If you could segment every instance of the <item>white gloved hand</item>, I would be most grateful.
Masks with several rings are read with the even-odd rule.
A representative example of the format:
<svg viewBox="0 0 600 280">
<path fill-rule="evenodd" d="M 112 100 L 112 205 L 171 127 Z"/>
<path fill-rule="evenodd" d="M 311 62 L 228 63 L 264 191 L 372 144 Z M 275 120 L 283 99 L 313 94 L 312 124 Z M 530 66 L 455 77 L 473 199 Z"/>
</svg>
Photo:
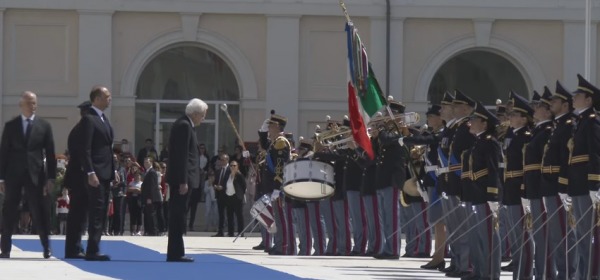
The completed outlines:
<svg viewBox="0 0 600 280">
<path fill-rule="evenodd" d="M 271 200 L 274 201 L 279 198 L 280 194 L 280 191 L 278 190 L 273 190 L 272 194 L 271 195 Z"/>
<path fill-rule="evenodd" d="M 258 130 L 261 132 L 268 132 L 268 128 L 270 120 L 270 118 L 269 118 L 265 120 L 262 125 L 260 129 Z"/>
<path fill-rule="evenodd" d="M 600 193 L 599 195 L 598 191 L 590 191 L 589 194 L 591 199 L 594 204 L 598 203 L 599 201 L 600 203 Z"/>
<path fill-rule="evenodd" d="M 489 204 L 490 210 L 494 213 L 496 213 L 497 212 L 499 207 L 499 203 L 496 201 L 488 201 L 488 206 Z"/>
<path fill-rule="evenodd" d="M 403 137 L 400 137 L 398 140 L 398 142 L 400 146 L 404 146 Z"/>
<path fill-rule="evenodd" d="M 530 200 L 525 198 L 521 198 L 521 202 L 524 209 L 530 207 Z"/>
<path fill-rule="evenodd" d="M 242 154 L 243 158 L 247 158 L 250 157 L 250 154 L 248 150 L 244 150 L 246 151 L 242 151 Z"/>
<path fill-rule="evenodd" d="M 573 202 L 568 194 L 564 193 L 558 193 L 559 198 L 560 196 L 560 201 L 562 201 L 565 206 L 571 206 L 572 203 L 573 205 Z"/>
</svg>

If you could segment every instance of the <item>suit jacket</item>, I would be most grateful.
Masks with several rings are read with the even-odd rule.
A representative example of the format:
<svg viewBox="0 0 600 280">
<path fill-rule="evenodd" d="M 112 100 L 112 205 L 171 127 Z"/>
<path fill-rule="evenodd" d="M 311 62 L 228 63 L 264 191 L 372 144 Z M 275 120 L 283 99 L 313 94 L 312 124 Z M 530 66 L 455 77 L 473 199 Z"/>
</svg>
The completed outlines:
<svg viewBox="0 0 600 280">
<path fill-rule="evenodd" d="M 112 143 L 113 145 L 113 131 L 107 118 L 104 122 L 99 114 L 91 107 L 87 114 L 83 116 L 80 122 L 81 127 L 82 145 L 81 162 L 85 173 L 95 172 L 99 180 L 104 181 L 109 181 L 114 179 L 115 168 L 113 158 Z"/>
<path fill-rule="evenodd" d="M 83 184 L 86 174 L 83 172 L 81 160 L 82 156 L 81 126 L 79 121 L 72 129 L 68 136 L 67 146 L 70 156 L 68 164 L 66 170 L 65 174 L 64 181 L 65 186 L 71 190 L 79 187 Z"/>
<path fill-rule="evenodd" d="M 179 192 L 179 184 L 187 184 L 190 189 L 194 186 L 199 185 L 199 173 L 198 154 L 199 154 L 196 135 L 191 122 L 188 117 L 184 115 L 174 122 L 171 131 L 169 139 L 169 164 L 167 165 L 166 180 L 169 183 L 171 192 Z"/>
<path fill-rule="evenodd" d="M 246 182 L 245 177 L 240 173 L 235 174 L 233 185 L 234 184 L 235 195 L 239 200 L 243 200 L 244 198 L 245 193 L 246 189 Z"/>
<path fill-rule="evenodd" d="M 542 192 L 555 195 L 559 192 L 563 193 L 567 193 L 568 177 L 569 150 L 567 144 L 572 135 L 574 123 L 572 114 L 568 113 L 555 120 L 555 128 L 551 135 L 549 140 L 545 147 L 545 151 L 543 156 L 542 169 L 542 188 L 548 188 Z"/>
<path fill-rule="evenodd" d="M 29 137 L 26 142 L 21 116 L 19 116 L 7 122 L 4 128 L 0 145 L 0 179 L 5 180 L 7 184 L 14 182 L 23 176 L 29 176 L 34 185 L 41 185 L 45 183 L 47 179 L 55 179 L 56 173 L 56 162 L 52 130 L 50 124 L 42 118 L 36 116 L 31 124 L 31 129 Z M 46 170 L 44 167 L 44 158 L 46 158 Z"/>
<path fill-rule="evenodd" d="M 568 146 L 570 152 L 569 156 L 568 181 L 568 195 L 575 196 L 588 195 L 589 191 L 598 191 L 600 184 L 600 119 L 593 107 L 589 109 L 579 114 L 577 118 L 577 122 L 572 139 L 569 141 Z"/>
<path fill-rule="evenodd" d="M 501 201 L 503 205 L 521 205 L 521 197 L 525 197 L 523 164 L 523 153 L 525 145 L 531 141 L 532 135 L 528 127 L 523 127 L 513 134 L 512 138 L 505 151 L 505 159 L 504 182 L 502 190 Z"/>
<path fill-rule="evenodd" d="M 549 139 L 553 129 L 553 121 L 548 121 L 541 124 L 533 129 L 532 138 L 531 140 L 524 149 L 524 165 L 523 169 L 524 173 L 524 183 L 526 195 L 526 198 L 531 199 L 539 199 L 543 196 L 548 196 L 556 193 L 549 192 L 549 188 L 542 187 L 542 180 L 541 165 L 544 152 L 544 148 Z"/>
<path fill-rule="evenodd" d="M 147 199 L 151 199 L 152 202 L 162 202 L 162 195 L 159 183 L 159 179 L 158 174 L 153 168 L 150 168 L 144 177 L 142 185 L 141 193 L 144 205 Z"/>
<path fill-rule="evenodd" d="M 469 163 L 473 188 L 472 190 L 463 194 L 468 197 L 473 204 L 482 204 L 488 201 L 498 201 L 498 192 L 501 185 L 498 164 L 502 158 L 500 145 L 494 137 L 483 132 L 477 139 L 473 147 L 469 156 Z"/>
<path fill-rule="evenodd" d="M 220 169 L 215 172 L 215 179 L 213 183 L 213 185 L 218 185 L 223 187 L 223 189 L 221 190 L 215 190 L 215 194 L 217 199 L 220 199 L 225 198 L 226 194 L 225 193 L 227 181 L 230 175 L 231 171 L 230 167 L 228 165 L 225 169 L 223 176 L 221 178 L 221 173 L 223 169 L 223 168 Z"/>
</svg>

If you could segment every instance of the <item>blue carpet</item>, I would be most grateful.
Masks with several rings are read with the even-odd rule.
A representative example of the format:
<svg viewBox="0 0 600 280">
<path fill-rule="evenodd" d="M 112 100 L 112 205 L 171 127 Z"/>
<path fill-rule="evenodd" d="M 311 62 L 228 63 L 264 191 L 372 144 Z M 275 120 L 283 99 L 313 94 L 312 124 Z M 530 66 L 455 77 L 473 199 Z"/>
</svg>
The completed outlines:
<svg viewBox="0 0 600 280">
<path fill-rule="evenodd" d="M 120 279 L 177 279 L 182 276 L 187 279 L 303 279 L 295 276 L 253 264 L 244 262 L 215 254 L 203 254 L 189 255 L 195 258 L 195 263 L 166 263 L 166 255 L 125 241 L 103 240 L 101 243 L 102 251 L 109 254 L 113 260 L 109 262 L 89 262 L 82 260 L 63 260 L 66 262 L 84 271 L 95 274 Z M 37 252 L 42 253 L 41 246 L 39 240 L 29 239 L 25 240 L 13 239 L 13 245 L 24 251 Z M 62 258 L 64 254 L 64 240 L 51 240 L 54 256 Z"/>
</svg>

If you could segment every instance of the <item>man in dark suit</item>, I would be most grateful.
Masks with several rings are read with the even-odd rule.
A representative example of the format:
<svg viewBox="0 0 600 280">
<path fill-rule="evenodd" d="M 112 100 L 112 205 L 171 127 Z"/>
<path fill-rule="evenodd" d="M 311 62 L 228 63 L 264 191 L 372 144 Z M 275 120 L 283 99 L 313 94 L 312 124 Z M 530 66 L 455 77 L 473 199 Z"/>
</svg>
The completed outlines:
<svg viewBox="0 0 600 280">
<path fill-rule="evenodd" d="M 72 129 L 68 136 L 67 145 L 70 156 L 64 179 L 64 184 L 69 190 L 70 201 L 69 212 L 67 218 L 67 230 L 65 244 L 65 259 L 82 259 L 85 257 L 83 248 L 81 244 L 81 239 L 82 233 L 85 223 L 85 217 L 88 212 L 87 206 L 88 202 L 88 197 L 85 183 L 86 175 L 83 171 L 81 161 L 82 150 L 81 133 L 81 122 L 78 122 Z M 92 105 L 90 101 L 86 101 L 78 106 L 80 110 L 80 114 L 82 118 L 88 113 Z"/>
<path fill-rule="evenodd" d="M 225 216 L 225 212 L 227 205 L 227 201 L 225 193 L 225 188 L 228 178 L 230 174 L 229 161 L 229 155 L 225 154 L 221 154 L 219 157 L 219 162 L 215 165 L 221 167 L 214 173 L 216 173 L 214 185 L 218 209 L 218 230 L 216 234 L 211 237 L 222 237 L 224 236 L 223 232 Z"/>
<path fill-rule="evenodd" d="M 5 193 L 5 200 L 3 205 L 2 234 L 0 241 L 1 252 L 0 258 L 9 258 L 12 244 L 12 235 L 19 211 L 18 208 L 23 188 L 27 197 L 34 224 L 36 225 L 43 248 L 43 258 L 50 258 L 52 254 L 50 249 L 49 238 L 50 227 L 49 210 L 45 205 L 44 200 L 53 187 L 56 171 L 56 163 L 52 130 L 49 123 L 35 115 L 37 107 L 37 97 L 35 93 L 27 91 L 22 94 L 19 104 L 21 111 L 21 115 L 11 120 L 5 124 L 0 145 L 0 192 Z"/>
<path fill-rule="evenodd" d="M 159 176 L 155 168 L 159 168 L 159 167 L 152 157 L 146 157 L 143 161 L 146 172 L 143 180 L 141 193 L 144 206 L 144 219 L 145 235 L 156 236 L 159 232 L 158 230 L 163 227 L 162 210 L 162 195 L 159 183 Z"/>
<path fill-rule="evenodd" d="M 193 259 L 185 256 L 183 237 L 185 231 L 186 221 L 185 213 L 189 196 L 188 188 L 199 184 L 198 144 L 194 127 L 198 126 L 204 120 L 208 107 L 206 103 L 199 99 L 193 99 L 186 105 L 185 114 L 173 123 L 170 134 L 169 141 L 169 164 L 167 165 L 166 180 L 170 187 L 168 239 L 167 262 L 193 262 Z"/>
<path fill-rule="evenodd" d="M 111 100 L 111 94 L 106 87 L 94 87 L 90 94 L 90 100 L 92 105 L 88 112 L 80 121 L 81 131 L 82 152 L 81 156 L 83 171 L 87 174 L 88 208 L 89 212 L 88 217 L 88 233 L 89 235 L 85 259 L 89 261 L 108 261 L 111 257 L 99 253 L 99 245 L 106 220 L 106 214 L 111 181 L 117 180 L 113 157 L 112 145 L 113 141 L 113 130 L 108 119 L 102 112 L 109 107 Z"/>
</svg>

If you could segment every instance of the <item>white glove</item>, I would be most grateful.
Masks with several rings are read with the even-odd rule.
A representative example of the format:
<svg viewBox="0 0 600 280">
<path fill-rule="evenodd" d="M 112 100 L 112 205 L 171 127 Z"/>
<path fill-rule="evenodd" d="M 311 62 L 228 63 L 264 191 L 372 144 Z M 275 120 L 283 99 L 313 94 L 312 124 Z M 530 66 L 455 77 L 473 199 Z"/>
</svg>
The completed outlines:
<svg viewBox="0 0 600 280">
<path fill-rule="evenodd" d="M 245 150 L 246 151 L 242 151 L 242 154 L 243 158 L 247 158 L 251 156 L 250 155 L 249 151 Z"/>
<path fill-rule="evenodd" d="M 404 146 L 403 137 L 400 137 L 398 140 L 398 142 L 400 146 Z"/>
<path fill-rule="evenodd" d="M 598 191 L 590 191 L 589 194 L 591 199 L 594 204 L 598 203 L 599 201 L 600 203 L 600 193 L 599 195 Z"/>
<path fill-rule="evenodd" d="M 272 194 L 271 195 L 271 201 L 274 201 L 279 198 L 280 194 L 280 191 L 278 190 L 273 190 Z"/>
<path fill-rule="evenodd" d="M 496 213 L 497 212 L 499 207 L 499 203 L 496 201 L 488 201 L 488 206 L 489 204 L 490 210 L 494 213 Z"/>
<path fill-rule="evenodd" d="M 568 203 L 566 204 L 570 205 L 572 200 L 571 199 L 568 195 L 569 194 L 563 193 L 558 193 L 560 198 L 563 203 Z"/>
<path fill-rule="evenodd" d="M 530 200 L 525 198 L 521 198 L 521 202 L 524 209 L 529 208 L 530 206 Z"/>
<path fill-rule="evenodd" d="M 268 132 L 268 129 L 270 118 L 269 118 L 265 120 L 262 125 L 260 129 L 258 130 L 261 132 Z"/>
</svg>

